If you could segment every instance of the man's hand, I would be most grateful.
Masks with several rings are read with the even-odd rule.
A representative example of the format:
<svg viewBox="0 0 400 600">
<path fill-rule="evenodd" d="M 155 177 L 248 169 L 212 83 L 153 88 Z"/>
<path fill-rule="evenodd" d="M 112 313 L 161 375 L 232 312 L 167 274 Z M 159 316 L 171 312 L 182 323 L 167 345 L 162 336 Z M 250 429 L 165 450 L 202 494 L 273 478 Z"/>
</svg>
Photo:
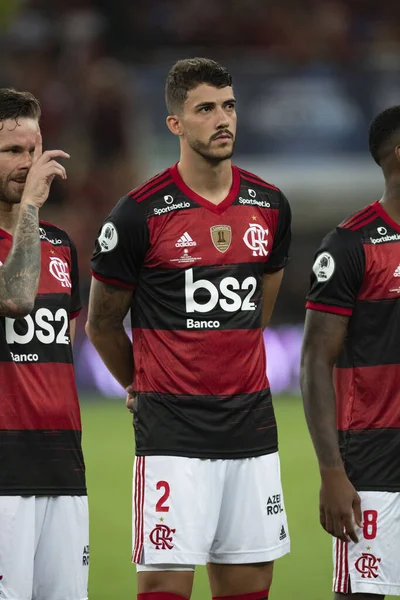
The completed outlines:
<svg viewBox="0 0 400 600">
<path fill-rule="evenodd" d="M 69 158 L 70 156 L 62 150 L 54 150 L 42 152 L 42 138 L 38 132 L 36 140 L 32 163 L 29 172 L 27 176 L 24 190 L 21 201 L 22 204 L 30 204 L 39 209 L 44 204 L 48 197 L 51 183 L 56 176 L 64 180 L 67 178 L 66 171 L 64 167 L 54 159 L 57 158 Z"/>
<path fill-rule="evenodd" d="M 133 389 L 131 385 L 126 388 L 127 395 L 126 398 L 126 406 L 128 410 L 132 413 L 134 412 L 133 409 L 134 404 L 135 400 Z"/>
<path fill-rule="evenodd" d="M 351 540 L 356 543 L 358 542 L 358 537 L 356 533 L 354 523 L 361 528 L 362 522 L 361 501 L 359 496 L 355 489 L 349 480 L 343 468 L 327 468 L 321 470 L 320 511 L 320 521 L 322 526 L 327 532 L 341 540 L 346 542 Z"/>
</svg>

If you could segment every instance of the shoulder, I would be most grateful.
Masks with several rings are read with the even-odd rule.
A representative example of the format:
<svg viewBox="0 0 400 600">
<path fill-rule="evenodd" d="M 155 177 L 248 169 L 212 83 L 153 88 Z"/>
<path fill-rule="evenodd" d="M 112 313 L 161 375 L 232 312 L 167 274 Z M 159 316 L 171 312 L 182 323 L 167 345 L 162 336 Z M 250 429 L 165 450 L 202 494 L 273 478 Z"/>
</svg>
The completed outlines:
<svg viewBox="0 0 400 600">
<path fill-rule="evenodd" d="M 40 220 L 39 223 L 40 240 L 49 242 L 55 246 L 60 245 L 69 246 L 73 246 L 73 243 L 68 233 L 63 229 L 51 223 L 44 221 Z"/>
<path fill-rule="evenodd" d="M 371 204 L 354 213 L 343 221 L 338 227 L 344 230 L 355 232 L 359 232 L 366 228 L 370 228 L 372 223 L 379 218 L 374 204 Z"/>
<path fill-rule="evenodd" d="M 240 195 L 239 202 L 261 207 L 262 208 L 269 208 L 276 209 L 285 213 L 290 213 L 290 207 L 287 198 L 279 187 L 274 184 L 267 181 L 255 174 L 245 170 L 239 167 L 235 166 L 240 178 Z"/>
<path fill-rule="evenodd" d="M 171 168 L 167 168 L 167 169 L 156 175 L 145 182 L 128 193 L 126 197 L 131 199 L 136 204 L 146 204 L 153 199 L 168 194 L 168 188 L 174 187 L 174 181 Z"/>
</svg>

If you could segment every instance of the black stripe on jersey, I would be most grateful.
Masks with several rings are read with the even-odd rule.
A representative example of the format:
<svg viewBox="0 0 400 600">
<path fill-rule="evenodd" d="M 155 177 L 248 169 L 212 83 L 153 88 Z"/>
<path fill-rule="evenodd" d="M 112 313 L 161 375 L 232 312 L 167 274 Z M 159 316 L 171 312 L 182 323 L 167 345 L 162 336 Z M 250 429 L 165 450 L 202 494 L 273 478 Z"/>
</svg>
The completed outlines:
<svg viewBox="0 0 400 600">
<path fill-rule="evenodd" d="M 257 208 L 272 209 L 279 210 L 281 206 L 281 202 L 274 191 L 270 190 L 263 189 L 258 191 L 258 195 L 254 198 L 250 198 L 248 192 L 248 188 L 241 188 L 239 196 L 235 199 L 232 205 L 241 205 L 247 208 L 252 207 Z"/>
<path fill-rule="evenodd" d="M 268 187 L 279 192 L 279 188 L 272 184 L 267 182 L 258 176 L 241 168 L 237 167 L 243 179 L 244 178 L 250 178 L 254 180 L 254 182 Z"/>
<path fill-rule="evenodd" d="M 400 322 L 400 300 L 396 298 L 372 301 L 357 301 L 349 325 L 348 332 L 343 349 L 337 363 L 338 368 L 364 367 L 389 364 L 400 364 L 400 346 L 397 328 L 392 325 Z M 375 332 L 381 332 L 378 337 Z"/>
<path fill-rule="evenodd" d="M 4 317 L 0 317 L 0 362 L 30 363 L 72 363 L 73 359 L 69 327 L 69 310 L 64 307 L 69 307 L 70 298 L 68 294 L 48 294 L 37 297 L 34 310 L 26 317 L 15 319 Z"/>
<path fill-rule="evenodd" d="M 202 329 L 256 329 L 261 327 L 262 295 L 262 276 L 264 269 L 264 263 L 249 263 L 195 267 L 188 269 L 165 269 L 145 268 L 141 269 L 141 278 L 136 290 L 134 302 L 138 306 L 138 310 L 133 309 L 132 324 L 133 328 L 179 330 Z"/>
<path fill-rule="evenodd" d="M 65 246 L 70 247 L 71 245 L 70 239 L 67 233 L 58 227 L 50 223 L 43 221 L 39 221 L 39 227 L 40 239 L 42 243 L 48 243 L 52 246 L 60 247 Z"/>
<path fill-rule="evenodd" d="M 400 445 L 400 429 L 384 429 L 339 431 L 339 438 L 342 456 L 349 479 L 358 491 L 379 491 L 400 492 L 400 472 L 399 467 Z"/>
<path fill-rule="evenodd" d="M 143 190 L 140 194 L 134 194 L 130 196 L 139 203 L 154 194 L 161 191 L 167 186 L 173 183 L 173 181 L 170 175 L 166 175 L 166 177 L 156 181 Z"/>
<path fill-rule="evenodd" d="M 141 185 L 136 188 L 130 192 L 129 193 L 128 195 L 132 197 L 142 193 L 144 189 L 148 188 L 148 187 L 156 181 L 158 181 L 168 174 L 169 170 L 170 169 L 166 169 L 166 170 L 158 174 L 146 181 Z"/>
<path fill-rule="evenodd" d="M 340 227 L 347 228 L 352 228 L 353 225 L 363 220 L 368 216 L 376 213 L 373 207 L 369 206 L 364 209 L 363 210 L 358 212 L 340 224 Z"/>
<path fill-rule="evenodd" d="M 0 430 L 0 495 L 86 495 L 85 469 L 81 445 L 81 432 L 68 430 L 36 431 L 37 430 L 10 431 Z"/>
<path fill-rule="evenodd" d="M 270 390 L 266 389 L 257 392 L 232 396 L 188 396 L 139 391 L 134 408 L 134 419 L 136 450 L 136 455 L 164 455 L 185 456 L 201 458 L 242 458 L 257 456 L 277 451 L 277 435 L 275 418 Z M 207 414 L 207 423 L 203 420 Z M 179 418 L 179 427 L 176 426 Z"/>
<path fill-rule="evenodd" d="M 377 219 L 376 215 L 370 215 L 363 220 L 351 226 L 348 228 L 354 231 L 361 229 L 365 227 L 371 223 L 375 222 Z"/>
</svg>

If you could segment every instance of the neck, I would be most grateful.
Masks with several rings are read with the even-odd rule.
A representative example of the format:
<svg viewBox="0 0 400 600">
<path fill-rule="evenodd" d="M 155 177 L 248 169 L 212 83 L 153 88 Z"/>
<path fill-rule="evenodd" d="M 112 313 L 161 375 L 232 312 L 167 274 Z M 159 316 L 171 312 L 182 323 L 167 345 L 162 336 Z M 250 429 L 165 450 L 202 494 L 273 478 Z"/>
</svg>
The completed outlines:
<svg viewBox="0 0 400 600">
<path fill-rule="evenodd" d="M 0 228 L 4 230 L 10 234 L 13 234 L 18 218 L 19 213 L 20 209 L 20 204 L 11 204 L 0 200 Z"/>
<path fill-rule="evenodd" d="M 198 194 L 211 200 L 219 195 L 226 196 L 231 188 L 232 182 L 232 164 L 230 159 L 225 160 L 213 163 L 209 161 L 193 151 L 187 152 L 182 151 L 178 167 L 179 172 L 186 185 Z"/>
<path fill-rule="evenodd" d="M 397 223 L 400 224 L 400 178 L 396 179 L 387 179 L 386 184 L 384 195 L 380 201 L 381 204 L 390 217 Z"/>
</svg>

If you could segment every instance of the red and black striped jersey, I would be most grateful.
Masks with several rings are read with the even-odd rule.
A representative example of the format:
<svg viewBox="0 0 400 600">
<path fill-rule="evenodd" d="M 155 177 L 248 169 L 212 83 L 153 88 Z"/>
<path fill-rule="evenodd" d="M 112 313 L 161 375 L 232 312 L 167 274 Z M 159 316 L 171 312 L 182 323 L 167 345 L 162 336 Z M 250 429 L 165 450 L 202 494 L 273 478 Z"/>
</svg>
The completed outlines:
<svg viewBox="0 0 400 600">
<path fill-rule="evenodd" d="M 92 261 L 92 273 L 98 280 L 135 290 L 131 312 L 135 371 L 134 388 L 137 394 L 134 419 L 137 455 L 165 454 L 195 457 L 221 458 L 255 456 L 275 451 L 277 447 L 276 426 L 266 369 L 266 359 L 261 324 L 263 274 L 283 269 L 287 263 L 290 240 L 290 209 L 286 199 L 279 189 L 248 172 L 232 166 L 233 180 L 230 192 L 221 204 L 215 205 L 195 193 L 184 184 L 176 164 L 120 200 L 104 223 L 99 236 Z"/>
<path fill-rule="evenodd" d="M 343 460 L 351 481 L 360 490 L 400 491 L 400 343 L 400 226 L 390 218 L 378 201 L 354 215 L 334 230 L 324 239 L 316 256 L 311 277 L 311 286 L 306 305 L 308 309 L 323 311 L 350 317 L 344 346 L 336 364 L 335 377 L 337 404 L 337 419 Z"/>
<path fill-rule="evenodd" d="M 15 319 L 0 316 L 0 464 L 0 495 L 86 495 L 85 470 L 81 447 L 81 428 L 80 411 L 75 382 L 72 351 L 70 339 L 70 319 L 76 317 L 81 309 L 77 257 L 75 247 L 66 233 L 53 225 L 40 222 L 41 251 L 41 270 L 38 292 L 33 310 L 27 317 Z M 12 246 L 12 236 L 0 229 L 0 259 L 3 264 Z"/>
</svg>

